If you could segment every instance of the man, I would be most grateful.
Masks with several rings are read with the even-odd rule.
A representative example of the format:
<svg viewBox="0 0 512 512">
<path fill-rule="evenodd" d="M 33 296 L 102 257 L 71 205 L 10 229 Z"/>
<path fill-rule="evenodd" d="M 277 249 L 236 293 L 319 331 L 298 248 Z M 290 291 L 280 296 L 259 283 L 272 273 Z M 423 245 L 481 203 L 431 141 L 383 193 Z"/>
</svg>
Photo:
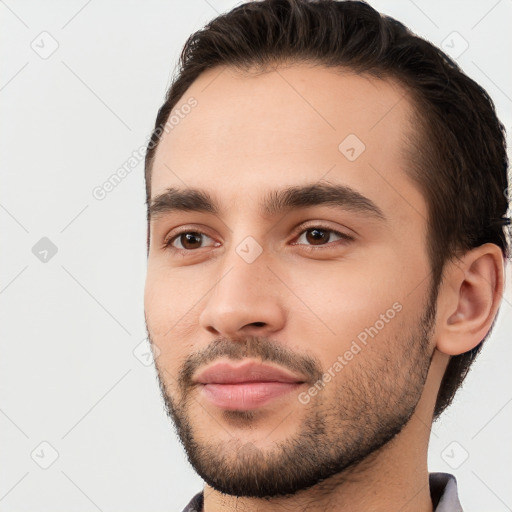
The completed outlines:
<svg viewBox="0 0 512 512">
<path fill-rule="evenodd" d="M 507 247 L 507 163 L 503 128 L 486 93 L 439 50 L 363 2 L 309 2 L 301 0 L 270 0 L 240 5 L 191 36 L 182 53 L 181 67 L 158 114 L 146 157 L 148 217 L 148 269 L 145 294 L 146 323 L 165 403 L 192 466 L 207 484 L 185 510 L 212 512 L 229 510 L 388 511 L 462 511 L 453 475 L 427 472 L 427 451 L 431 424 L 450 403 L 494 323 L 501 302 Z"/>
</svg>

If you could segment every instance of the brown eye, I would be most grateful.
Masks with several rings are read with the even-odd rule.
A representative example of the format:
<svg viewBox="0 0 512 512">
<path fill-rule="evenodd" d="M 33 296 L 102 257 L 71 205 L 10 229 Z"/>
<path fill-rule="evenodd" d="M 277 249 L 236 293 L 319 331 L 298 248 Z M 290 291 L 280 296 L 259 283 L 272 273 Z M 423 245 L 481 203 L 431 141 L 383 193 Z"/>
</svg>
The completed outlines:
<svg viewBox="0 0 512 512">
<path fill-rule="evenodd" d="M 202 238 L 200 233 L 192 232 L 182 233 L 178 238 L 181 244 L 184 249 L 195 249 L 201 246 Z"/>
<path fill-rule="evenodd" d="M 310 229 L 306 230 L 306 240 L 313 245 L 317 245 L 328 242 L 330 237 L 330 232 L 327 230 L 323 230 L 315 228 Z"/>
<path fill-rule="evenodd" d="M 203 233 L 192 231 L 185 231 L 178 234 L 171 238 L 165 245 L 167 247 L 171 249 L 190 251 L 196 249 L 201 248 L 203 243 L 205 239 L 213 240 Z"/>
<path fill-rule="evenodd" d="M 309 246 L 320 246 L 327 245 L 331 242 L 335 242 L 341 240 L 343 240 L 347 242 L 353 240 L 353 237 L 330 229 L 319 226 L 317 226 L 304 229 L 295 244 Z"/>
</svg>

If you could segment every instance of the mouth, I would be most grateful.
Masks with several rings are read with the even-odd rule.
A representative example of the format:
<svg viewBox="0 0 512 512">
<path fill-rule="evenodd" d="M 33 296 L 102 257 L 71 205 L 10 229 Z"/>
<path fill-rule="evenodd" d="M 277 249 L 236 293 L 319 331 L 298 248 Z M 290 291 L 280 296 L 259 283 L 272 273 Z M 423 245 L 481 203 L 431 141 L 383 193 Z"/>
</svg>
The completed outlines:
<svg viewBox="0 0 512 512">
<path fill-rule="evenodd" d="M 200 393 L 208 402 L 217 407 L 227 410 L 250 410 L 255 409 L 286 395 L 299 388 L 307 382 L 303 375 L 295 375 L 281 368 L 249 361 L 237 366 L 224 362 L 215 364 L 199 373 L 195 380 L 201 387 Z"/>
</svg>

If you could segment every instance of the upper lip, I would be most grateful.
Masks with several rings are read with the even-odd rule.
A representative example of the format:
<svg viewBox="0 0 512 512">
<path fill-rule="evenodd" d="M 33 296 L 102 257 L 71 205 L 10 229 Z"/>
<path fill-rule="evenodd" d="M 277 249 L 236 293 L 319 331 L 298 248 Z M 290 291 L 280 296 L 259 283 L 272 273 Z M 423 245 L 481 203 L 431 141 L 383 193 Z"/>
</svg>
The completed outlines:
<svg viewBox="0 0 512 512">
<path fill-rule="evenodd" d="M 305 381 L 304 376 L 292 374 L 284 369 L 253 362 L 245 362 L 239 365 L 235 365 L 225 362 L 219 362 L 199 372 L 194 380 L 199 383 L 204 384 L 234 384 L 246 382 L 272 382 L 301 383 Z"/>
</svg>

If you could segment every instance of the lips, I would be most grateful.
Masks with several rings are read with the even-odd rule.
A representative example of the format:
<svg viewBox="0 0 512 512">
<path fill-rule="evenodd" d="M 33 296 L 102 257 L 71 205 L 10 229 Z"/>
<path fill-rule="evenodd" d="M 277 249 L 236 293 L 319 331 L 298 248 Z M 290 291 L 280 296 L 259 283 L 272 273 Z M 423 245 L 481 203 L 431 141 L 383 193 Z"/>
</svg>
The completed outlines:
<svg viewBox="0 0 512 512">
<path fill-rule="evenodd" d="M 251 410 L 260 408 L 276 400 L 290 400 L 291 392 L 296 391 L 304 384 L 305 378 L 300 375 L 295 375 L 283 369 L 250 361 L 236 366 L 226 362 L 218 363 L 200 372 L 193 381 L 201 385 L 200 395 L 212 405 L 225 410 Z"/>
<path fill-rule="evenodd" d="M 283 369 L 249 361 L 236 366 L 225 362 L 218 363 L 200 372 L 194 380 L 198 383 L 203 384 L 238 384 L 248 382 L 271 382 L 294 383 L 303 383 L 307 380 L 301 375 L 295 375 Z"/>
</svg>

